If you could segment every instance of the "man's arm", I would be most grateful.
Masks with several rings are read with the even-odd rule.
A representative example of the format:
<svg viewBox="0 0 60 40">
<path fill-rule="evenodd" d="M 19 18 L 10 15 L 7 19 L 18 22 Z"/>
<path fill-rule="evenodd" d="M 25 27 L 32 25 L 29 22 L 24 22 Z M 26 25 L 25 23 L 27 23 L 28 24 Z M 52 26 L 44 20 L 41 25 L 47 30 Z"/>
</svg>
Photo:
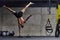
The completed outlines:
<svg viewBox="0 0 60 40">
<path fill-rule="evenodd" d="M 24 14 L 26 10 L 30 5 L 35 4 L 31 2 L 27 4 L 27 5 L 21 10 Z"/>
<path fill-rule="evenodd" d="M 8 10 L 14 13 L 15 13 L 17 12 L 12 9 L 4 5 L 3 7 L 7 8 Z"/>
</svg>

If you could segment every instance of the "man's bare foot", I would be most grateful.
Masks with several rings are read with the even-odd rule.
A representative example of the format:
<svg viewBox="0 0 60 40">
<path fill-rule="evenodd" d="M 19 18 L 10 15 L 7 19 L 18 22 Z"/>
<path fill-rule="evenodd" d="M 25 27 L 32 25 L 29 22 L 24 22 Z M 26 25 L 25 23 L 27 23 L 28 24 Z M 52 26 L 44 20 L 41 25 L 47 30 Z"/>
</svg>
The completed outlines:
<svg viewBox="0 0 60 40">
<path fill-rule="evenodd" d="M 30 4 L 35 4 L 32 2 L 30 2 Z"/>
<path fill-rule="evenodd" d="M 6 5 L 3 5 L 3 7 L 6 7 Z"/>
</svg>

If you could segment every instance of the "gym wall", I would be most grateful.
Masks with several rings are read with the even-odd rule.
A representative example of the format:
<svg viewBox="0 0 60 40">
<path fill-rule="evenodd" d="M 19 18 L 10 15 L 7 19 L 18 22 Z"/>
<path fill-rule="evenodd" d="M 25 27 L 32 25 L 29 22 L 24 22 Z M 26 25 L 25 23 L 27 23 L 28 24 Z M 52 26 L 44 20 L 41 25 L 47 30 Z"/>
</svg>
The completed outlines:
<svg viewBox="0 0 60 40">
<path fill-rule="evenodd" d="M 46 32 L 45 29 L 45 25 L 47 24 L 48 16 L 48 12 L 49 14 L 48 9 L 48 7 L 29 7 L 26 12 L 25 12 L 23 16 L 25 20 L 28 15 L 29 17 L 29 14 L 32 14 L 32 17 L 24 24 L 24 28 L 22 29 L 21 27 L 21 31 L 20 35 L 23 36 L 49 36 Z M 16 32 L 15 33 L 15 36 L 19 36 L 19 32 L 18 29 L 19 31 L 18 26 L 18 22 L 16 17 L 9 11 L 5 8 L 1 7 L 0 8 L 0 31 L 7 31 L 7 30 L 11 32 L 12 31 Z M 56 7 L 51 7 L 51 12 L 50 19 L 53 30 L 53 32 L 50 36 L 55 36 L 55 32 L 56 22 Z M 10 7 L 13 9 L 17 11 L 18 12 L 24 7 Z"/>
</svg>

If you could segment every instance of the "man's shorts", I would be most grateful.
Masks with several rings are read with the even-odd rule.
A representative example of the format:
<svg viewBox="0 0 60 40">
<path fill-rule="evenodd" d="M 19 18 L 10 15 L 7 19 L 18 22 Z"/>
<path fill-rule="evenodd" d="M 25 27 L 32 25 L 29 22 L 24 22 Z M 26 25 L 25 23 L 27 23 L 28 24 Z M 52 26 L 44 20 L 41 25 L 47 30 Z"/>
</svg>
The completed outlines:
<svg viewBox="0 0 60 40">
<path fill-rule="evenodd" d="M 22 17 L 23 13 L 24 12 L 19 11 L 21 12 L 16 13 L 12 13 L 18 18 Z"/>
</svg>

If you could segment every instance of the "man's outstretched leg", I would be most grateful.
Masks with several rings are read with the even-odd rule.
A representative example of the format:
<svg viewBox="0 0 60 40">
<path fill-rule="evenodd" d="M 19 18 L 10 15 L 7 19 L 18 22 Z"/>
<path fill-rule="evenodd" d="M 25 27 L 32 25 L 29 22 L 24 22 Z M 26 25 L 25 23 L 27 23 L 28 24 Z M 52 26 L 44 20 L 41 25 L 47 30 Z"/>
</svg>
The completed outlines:
<svg viewBox="0 0 60 40">
<path fill-rule="evenodd" d="M 27 5 L 21 10 L 24 14 L 26 10 L 30 5 L 35 4 L 31 2 L 27 4 Z"/>
</svg>

